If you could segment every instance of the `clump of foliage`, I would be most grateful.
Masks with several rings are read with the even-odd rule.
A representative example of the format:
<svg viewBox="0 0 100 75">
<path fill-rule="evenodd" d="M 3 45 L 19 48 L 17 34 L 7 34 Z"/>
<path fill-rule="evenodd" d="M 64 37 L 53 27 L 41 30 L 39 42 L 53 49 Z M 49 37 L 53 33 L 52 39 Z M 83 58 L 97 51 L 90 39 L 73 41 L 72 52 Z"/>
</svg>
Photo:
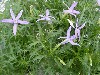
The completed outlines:
<svg viewBox="0 0 100 75">
<path fill-rule="evenodd" d="M 67 19 L 71 19 L 71 20 L 75 21 L 75 18 L 69 14 L 64 17 L 63 16 L 63 9 L 69 9 L 64 5 L 63 1 L 64 2 L 69 6 L 71 5 L 73 0 L 24 0 L 11 0 L 6 2 L 5 6 L 5 10 L 2 15 L 1 13 L 0 16 L 0 20 L 11 17 L 9 11 L 11 7 L 16 15 L 19 11 L 23 9 L 23 14 L 21 18 L 22 20 L 26 20 L 30 22 L 28 25 L 19 25 L 18 28 L 16 36 L 13 35 L 12 30 L 13 25 L 12 25 L 8 23 L 0 23 L 0 75 L 99 75 L 100 73 L 100 25 L 98 22 L 100 14 L 99 11 L 96 11 L 96 8 L 100 8 L 96 5 L 96 0 L 90 1 L 92 0 L 82 0 L 84 1 L 76 0 L 78 4 L 76 8 L 80 11 L 80 13 L 77 17 L 79 18 L 79 24 L 81 24 L 86 21 L 86 26 L 82 29 L 81 34 L 81 38 L 79 44 L 82 46 L 74 46 L 69 43 L 68 43 L 64 45 L 59 45 L 59 43 L 63 40 L 57 39 L 61 36 L 62 36 L 66 35 L 66 31 L 70 25 Z M 50 15 L 54 16 L 56 18 L 51 22 L 53 23 L 47 23 L 49 22 L 45 21 L 36 22 L 42 12 L 44 15 L 45 13 L 46 8 L 50 10 Z M 73 31 L 71 34 L 75 33 Z"/>
</svg>

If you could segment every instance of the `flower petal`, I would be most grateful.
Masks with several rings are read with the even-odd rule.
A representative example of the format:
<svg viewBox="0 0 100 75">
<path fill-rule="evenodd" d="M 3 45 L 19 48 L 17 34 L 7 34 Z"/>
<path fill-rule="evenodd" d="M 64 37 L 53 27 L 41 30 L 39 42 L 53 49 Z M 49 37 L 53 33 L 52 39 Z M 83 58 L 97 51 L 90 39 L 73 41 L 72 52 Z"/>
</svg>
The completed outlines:
<svg viewBox="0 0 100 75">
<path fill-rule="evenodd" d="M 65 44 L 68 43 L 68 39 L 65 39 L 65 40 L 61 42 L 61 44 Z"/>
<path fill-rule="evenodd" d="M 70 14 L 74 16 L 75 16 L 76 19 L 76 15 L 75 14 L 71 12 Z"/>
<path fill-rule="evenodd" d="M 78 17 L 76 20 L 76 30 L 78 27 Z"/>
<path fill-rule="evenodd" d="M 78 2 L 74 2 L 69 9 L 73 10 L 74 8 L 74 6 L 75 8 Z"/>
<path fill-rule="evenodd" d="M 21 10 L 17 16 L 16 18 L 17 20 L 21 17 L 23 10 Z"/>
<path fill-rule="evenodd" d="M 4 19 L 2 20 L 0 21 L 2 22 L 9 23 L 13 23 L 15 22 L 11 19 Z"/>
<path fill-rule="evenodd" d="M 80 41 L 80 30 L 79 29 L 75 29 L 75 35 L 77 39 L 78 37 Z"/>
<path fill-rule="evenodd" d="M 59 37 L 58 39 L 62 38 L 67 39 L 67 37 Z"/>
<path fill-rule="evenodd" d="M 80 30 L 78 28 L 77 35 L 79 39 L 80 42 Z"/>
<path fill-rule="evenodd" d="M 41 20 L 45 20 L 45 18 L 40 18 L 42 19 L 39 19 L 35 22 L 37 22 Z"/>
<path fill-rule="evenodd" d="M 74 35 L 69 38 L 72 40 L 76 39 L 76 36 Z"/>
<path fill-rule="evenodd" d="M 23 24 L 29 24 L 29 22 L 27 21 L 18 20 L 18 23 Z"/>
<path fill-rule="evenodd" d="M 70 37 L 71 25 L 67 31 L 67 38 L 71 38 Z"/>
<path fill-rule="evenodd" d="M 78 28 L 81 29 L 85 26 L 86 22 L 81 26 Z"/>
<path fill-rule="evenodd" d="M 46 17 L 44 18 L 48 21 L 52 20 L 48 17 Z"/>
<path fill-rule="evenodd" d="M 15 19 L 15 16 L 12 10 L 13 9 L 10 9 L 10 13 L 13 20 Z"/>
<path fill-rule="evenodd" d="M 41 17 L 45 17 L 43 15 L 39 15 Z"/>
<path fill-rule="evenodd" d="M 70 24 L 73 28 L 75 28 L 72 21 L 68 19 L 67 19 Z"/>
<path fill-rule="evenodd" d="M 76 14 L 80 14 L 80 12 L 75 10 L 73 10 L 73 13 Z"/>
<path fill-rule="evenodd" d="M 65 14 L 70 13 L 72 12 L 69 10 L 63 10 L 64 15 Z"/>
<path fill-rule="evenodd" d="M 16 35 L 17 29 L 18 24 L 14 24 L 13 28 L 13 32 L 15 36 Z"/>
<path fill-rule="evenodd" d="M 55 19 L 54 17 L 50 16 L 47 17 Z"/>
<path fill-rule="evenodd" d="M 74 41 L 69 41 L 72 45 L 76 45 L 81 46 L 79 44 L 72 42 Z"/>
<path fill-rule="evenodd" d="M 46 16 L 49 16 L 49 10 L 47 8 L 46 12 Z"/>
</svg>

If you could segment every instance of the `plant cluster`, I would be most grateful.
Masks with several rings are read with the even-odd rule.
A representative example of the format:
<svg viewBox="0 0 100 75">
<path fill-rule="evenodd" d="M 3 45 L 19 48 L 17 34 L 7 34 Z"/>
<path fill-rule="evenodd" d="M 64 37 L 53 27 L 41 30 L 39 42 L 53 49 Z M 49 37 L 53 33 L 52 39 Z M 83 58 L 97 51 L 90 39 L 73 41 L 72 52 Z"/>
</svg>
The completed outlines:
<svg viewBox="0 0 100 75">
<path fill-rule="evenodd" d="M 100 73 L 100 34 L 99 11 L 95 11 L 97 10 L 95 9 L 100 7 L 96 5 L 96 1 L 86 0 L 81 1 L 79 0 L 74 1 L 72 0 L 21 0 L 10 0 L 5 3 L 5 8 L 4 12 L 0 15 L 0 75 L 95 75 L 99 75 Z M 63 36 L 66 35 L 65 37 L 60 37 Z M 10 9 L 10 14 L 9 12 Z M 14 14 L 19 14 L 17 15 Z M 12 33 L 13 30 L 13 35 Z M 61 39 L 66 39 L 64 40 Z"/>
</svg>

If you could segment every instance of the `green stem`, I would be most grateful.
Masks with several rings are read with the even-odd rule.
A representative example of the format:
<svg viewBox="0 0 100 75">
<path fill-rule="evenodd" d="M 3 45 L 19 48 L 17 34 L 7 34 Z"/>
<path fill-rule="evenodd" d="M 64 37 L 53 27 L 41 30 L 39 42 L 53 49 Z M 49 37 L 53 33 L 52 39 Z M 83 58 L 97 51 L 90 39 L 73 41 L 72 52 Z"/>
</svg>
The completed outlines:
<svg viewBox="0 0 100 75">
<path fill-rule="evenodd" d="M 61 44 L 57 44 L 53 50 L 53 52 L 58 48 L 60 48 L 58 47 L 62 44 L 60 43 Z"/>
</svg>

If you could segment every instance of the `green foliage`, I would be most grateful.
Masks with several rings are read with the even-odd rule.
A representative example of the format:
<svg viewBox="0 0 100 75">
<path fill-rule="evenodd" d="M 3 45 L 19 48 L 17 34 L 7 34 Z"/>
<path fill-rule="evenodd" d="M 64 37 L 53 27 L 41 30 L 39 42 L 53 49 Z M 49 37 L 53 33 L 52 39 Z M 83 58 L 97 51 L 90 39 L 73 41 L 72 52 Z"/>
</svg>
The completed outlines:
<svg viewBox="0 0 100 75">
<path fill-rule="evenodd" d="M 76 8 L 78 10 L 82 13 L 78 15 L 79 20 L 79 24 L 86 22 L 86 26 L 81 30 L 81 39 L 79 43 L 82 47 L 77 46 L 73 46 L 70 44 L 60 45 L 59 43 L 63 40 L 57 39 L 61 36 L 65 36 L 68 28 L 70 26 L 67 20 L 68 19 L 75 21 L 75 18 L 69 14 L 64 17 L 63 16 L 63 12 L 62 14 L 63 9 L 69 9 L 64 5 L 63 1 L 69 6 L 71 5 L 73 0 L 47 0 L 47 2 L 44 1 L 46 0 L 11 0 L 6 2 L 5 10 L 2 15 L 1 13 L 0 15 L 0 19 L 9 18 L 11 18 L 9 10 L 11 6 L 15 14 L 19 14 L 17 13 L 22 9 L 24 10 L 23 14 L 21 18 L 22 20 L 26 20 L 30 22 L 30 24 L 26 25 L 20 25 L 18 26 L 17 35 L 15 36 L 13 35 L 12 30 L 13 25 L 6 23 L 0 23 L 0 75 L 100 75 L 100 28 L 100 24 L 98 24 L 99 16 L 100 15 L 99 11 L 96 11 L 97 6 L 95 0 L 91 1 L 92 0 L 75 0 L 79 2 Z M 57 20 L 52 20 L 52 23 L 44 22 L 45 21 L 36 22 L 36 20 L 40 17 L 37 15 L 44 14 L 46 9 L 50 9 L 50 15 L 55 17 L 56 19 Z"/>
</svg>

